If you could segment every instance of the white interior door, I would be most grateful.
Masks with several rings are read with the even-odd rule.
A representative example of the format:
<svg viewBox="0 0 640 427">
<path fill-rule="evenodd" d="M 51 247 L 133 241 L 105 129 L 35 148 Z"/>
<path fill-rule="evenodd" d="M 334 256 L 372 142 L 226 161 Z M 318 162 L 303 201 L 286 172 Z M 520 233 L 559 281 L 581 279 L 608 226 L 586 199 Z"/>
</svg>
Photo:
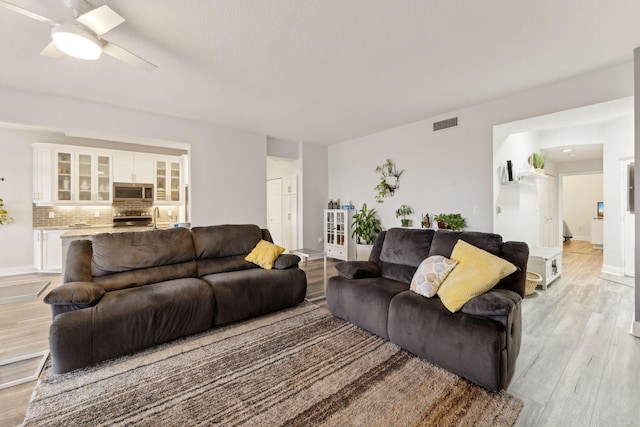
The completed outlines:
<svg viewBox="0 0 640 427">
<path fill-rule="evenodd" d="M 554 176 L 548 176 L 541 180 L 541 223 L 542 227 L 541 234 L 541 247 L 555 247 L 559 246 L 559 239 L 557 221 L 556 184 L 556 180 Z"/>
<path fill-rule="evenodd" d="M 284 226 L 283 230 L 284 240 L 283 245 L 286 249 L 290 250 L 299 248 L 297 236 L 297 231 L 298 227 L 297 220 L 297 197 L 295 194 L 287 195 L 283 196 L 283 220 Z"/>
<path fill-rule="evenodd" d="M 267 226 L 271 234 L 274 243 L 281 246 L 285 246 L 283 240 L 283 211 L 282 188 L 282 179 L 278 178 L 279 179 L 267 180 Z"/>
</svg>

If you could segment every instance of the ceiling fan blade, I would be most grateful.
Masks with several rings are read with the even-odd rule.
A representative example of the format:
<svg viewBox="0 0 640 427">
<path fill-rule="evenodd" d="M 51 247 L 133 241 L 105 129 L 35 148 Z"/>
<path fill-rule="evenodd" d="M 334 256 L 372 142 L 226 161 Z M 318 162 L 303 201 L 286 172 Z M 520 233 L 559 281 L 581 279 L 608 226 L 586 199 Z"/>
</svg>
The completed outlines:
<svg viewBox="0 0 640 427">
<path fill-rule="evenodd" d="M 49 24 L 53 26 L 57 24 L 50 19 L 42 16 L 30 11 L 3 0 L 0 0 L 0 5 L 10 10 L 18 13 L 38 21 Z"/>
<path fill-rule="evenodd" d="M 83 14 L 76 19 L 78 21 L 90 29 L 99 36 L 111 30 L 126 21 L 125 19 L 106 5 L 104 5 Z"/>
<path fill-rule="evenodd" d="M 53 41 L 39 53 L 41 54 L 39 55 L 50 57 L 59 57 L 64 55 L 64 52 L 57 48 L 54 42 Z"/>
<path fill-rule="evenodd" d="M 102 40 L 103 44 L 103 51 L 104 53 L 129 64 L 136 67 L 141 68 L 149 72 L 150 72 L 156 69 L 156 66 L 136 55 L 116 45 L 105 40 Z"/>
</svg>

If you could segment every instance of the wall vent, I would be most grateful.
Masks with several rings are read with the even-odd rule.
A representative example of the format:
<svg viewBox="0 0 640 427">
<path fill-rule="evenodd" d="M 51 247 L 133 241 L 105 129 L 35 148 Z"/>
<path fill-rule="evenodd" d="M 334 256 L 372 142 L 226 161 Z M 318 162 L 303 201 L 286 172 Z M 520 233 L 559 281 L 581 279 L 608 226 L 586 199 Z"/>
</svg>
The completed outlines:
<svg viewBox="0 0 640 427">
<path fill-rule="evenodd" d="M 433 132 L 438 131 L 449 128 L 458 126 L 458 117 L 454 117 L 452 118 L 451 118 L 436 122 L 433 123 Z"/>
</svg>

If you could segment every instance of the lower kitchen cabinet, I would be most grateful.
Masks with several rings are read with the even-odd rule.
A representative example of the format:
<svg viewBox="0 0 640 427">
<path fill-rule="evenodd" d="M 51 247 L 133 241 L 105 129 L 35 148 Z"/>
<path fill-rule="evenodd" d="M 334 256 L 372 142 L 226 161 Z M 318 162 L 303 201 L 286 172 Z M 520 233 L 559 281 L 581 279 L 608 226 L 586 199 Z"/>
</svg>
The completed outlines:
<svg viewBox="0 0 640 427">
<path fill-rule="evenodd" d="M 53 229 L 51 230 L 34 230 L 34 265 L 38 271 L 47 272 L 62 272 L 62 246 L 61 235 L 69 230 L 66 229 Z"/>
</svg>

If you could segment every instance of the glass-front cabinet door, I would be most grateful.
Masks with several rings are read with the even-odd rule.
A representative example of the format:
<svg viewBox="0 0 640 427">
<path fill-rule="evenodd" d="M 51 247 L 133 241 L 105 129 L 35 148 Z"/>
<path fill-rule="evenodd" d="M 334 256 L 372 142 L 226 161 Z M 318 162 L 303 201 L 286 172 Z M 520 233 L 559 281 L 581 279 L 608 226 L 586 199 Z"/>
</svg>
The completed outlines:
<svg viewBox="0 0 640 427">
<path fill-rule="evenodd" d="M 92 183 L 93 170 L 92 163 L 93 157 L 89 154 L 78 154 L 78 166 L 77 187 L 76 192 L 78 201 L 81 202 L 92 201 L 92 192 L 93 188 Z"/>
<path fill-rule="evenodd" d="M 155 170 L 156 176 L 155 180 L 156 202 L 180 202 L 180 196 L 181 163 L 179 161 L 163 160 L 156 160 L 156 165 Z"/>
<path fill-rule="evenodd" d="M 56 152 L 56 165 L 57 177 L 56 181 L 57 185 L 56 198 L 59 201 L 72 201 L 72 152 Z"/>
<path fill-rule="evenodd" d="M 97 201 L 101 202 L 111 200 L 112 183 L 111 178 L 111 156 L 101 155 L 97 155 Z"/>
</svg>

